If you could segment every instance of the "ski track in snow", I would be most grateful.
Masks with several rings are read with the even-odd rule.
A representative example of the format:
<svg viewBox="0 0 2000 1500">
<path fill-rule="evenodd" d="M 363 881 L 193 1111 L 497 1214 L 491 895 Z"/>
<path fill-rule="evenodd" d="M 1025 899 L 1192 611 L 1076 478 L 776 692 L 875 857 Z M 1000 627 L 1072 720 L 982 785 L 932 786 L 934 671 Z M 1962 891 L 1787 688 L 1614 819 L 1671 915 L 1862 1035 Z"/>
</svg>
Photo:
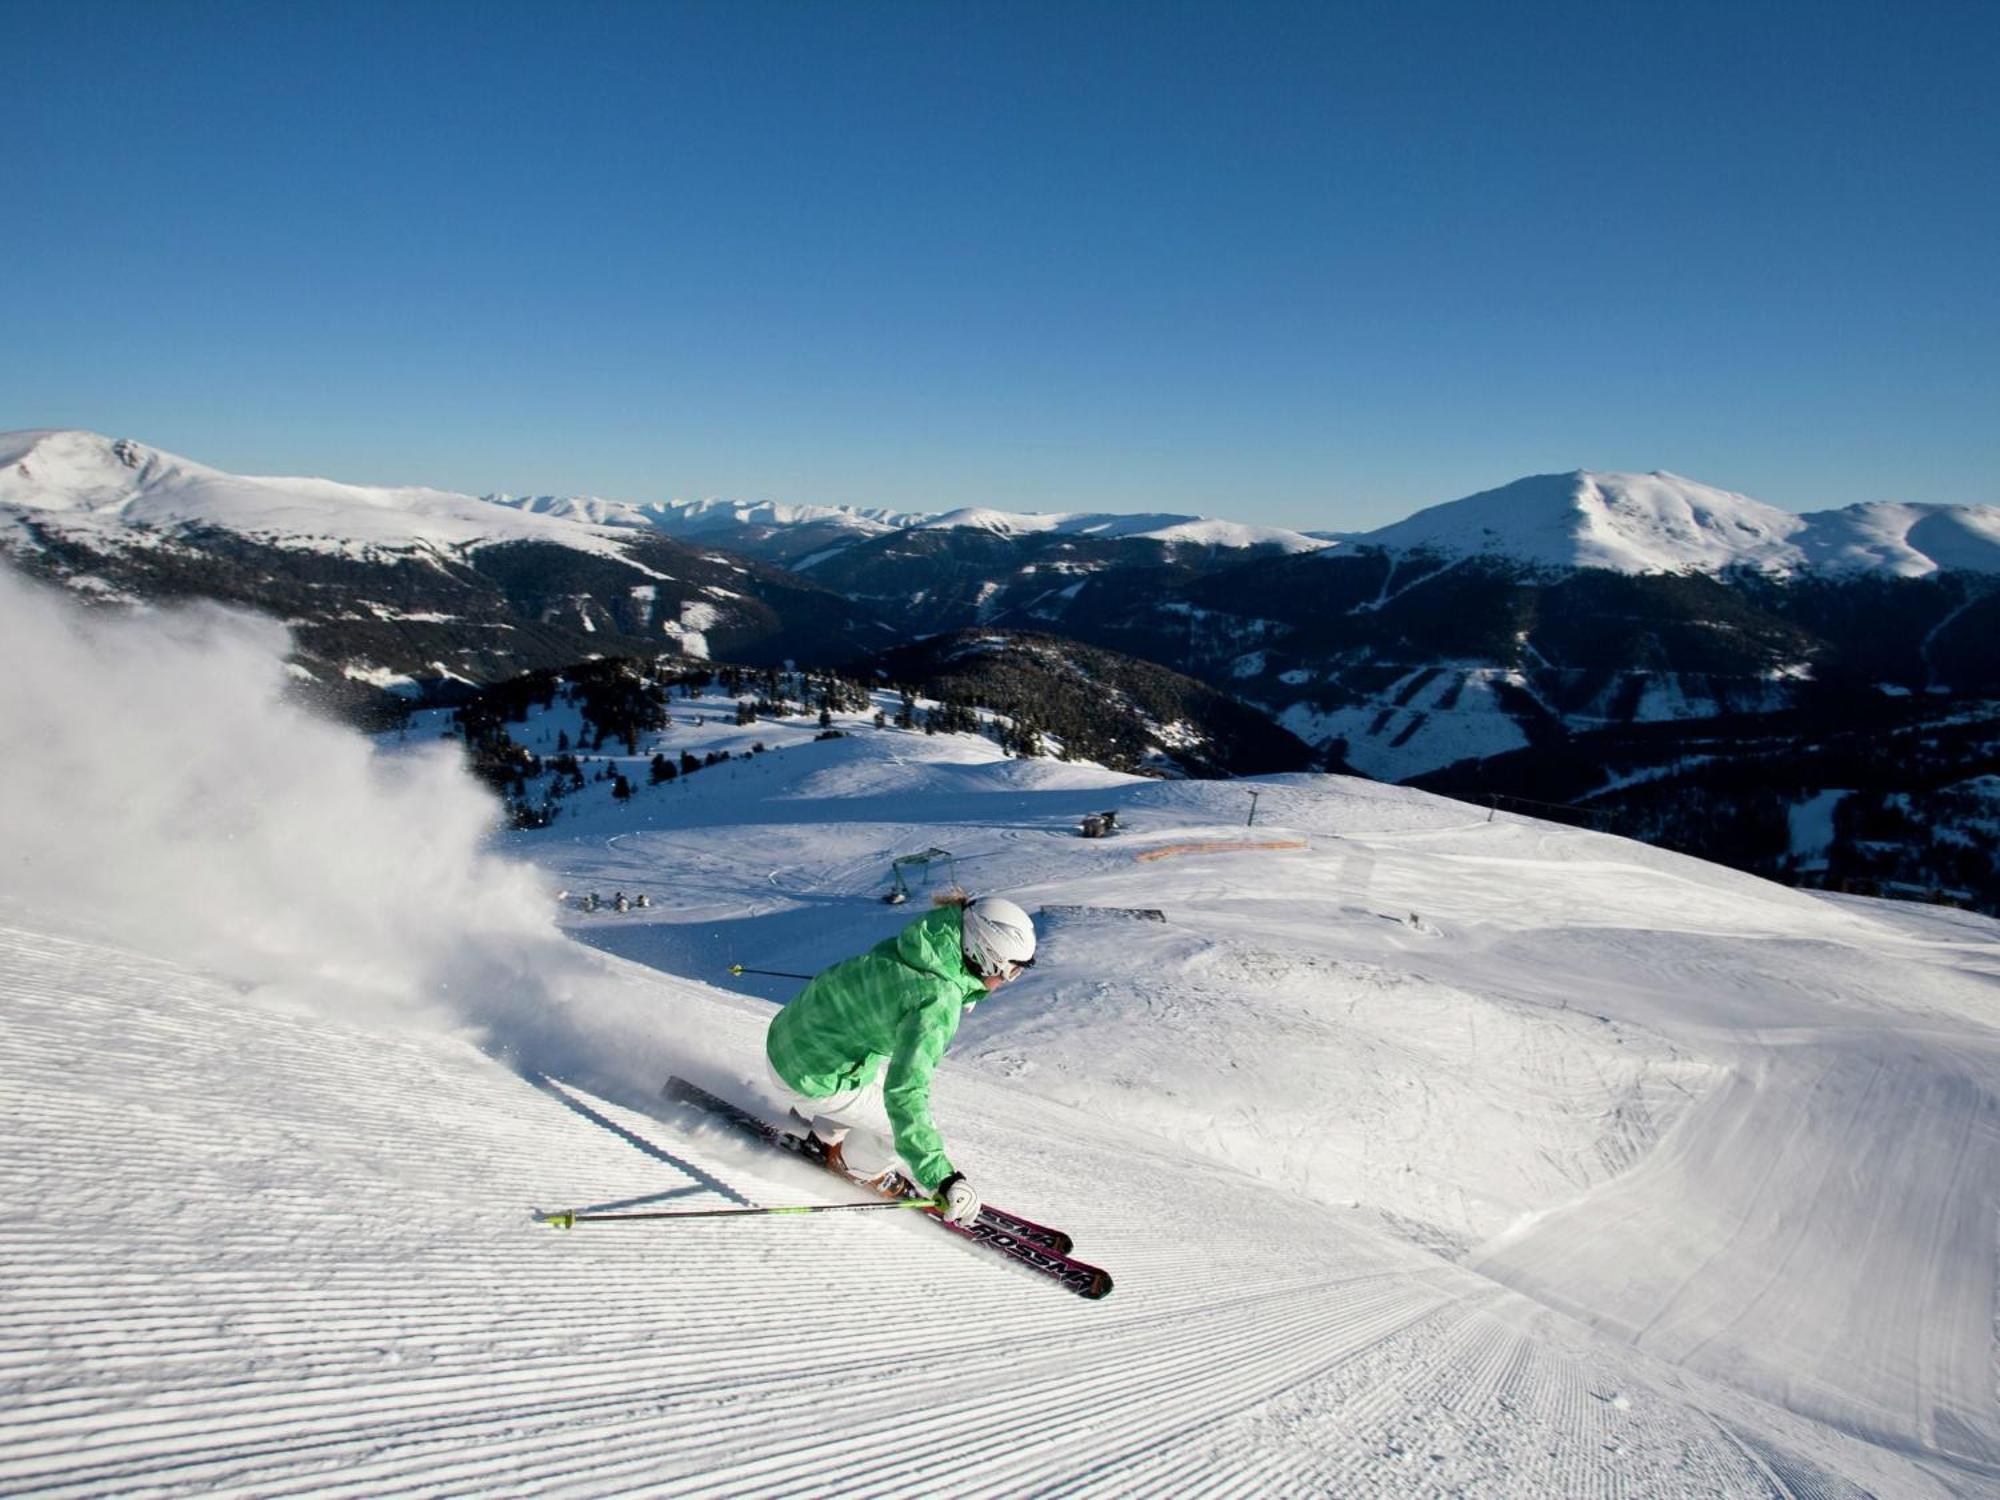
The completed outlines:
<svg viewBox="0 0 2000 1500">
<path fill-rule="evenodd" d="M 1066 1160 L 1072 1182 L 1120 1169 L 1140 1190 L 1119 1212 L 1088 1198 L 1018 1206 L 1060 1218 L 1120 1279 L 1112 1300 L 1085 1305 L 918 1225 L 849 1218 L 549 1229 L 530 1222 L 529 1206 L 719 1202 L 716 1194 L 457 1041 L 370 1035 L 275 1011 L 168 965 L 82 943 L 0 932 L 0 1030 L 8 1065 L 0 1350 L 0 1487 L 11 1493 L 542 1494 L 1004 1493 L 1685 1494 L 1806 1493 L 1766 1483 L 1770 1466 L 1688 1401 L 1679 1376 L 1577 1331 L 1537 1337 L 1552 1317 L 1486 1280 L 1205 1168 L 1180 1168 L 1144 1142 L 1075 1143 L 1052 1107 L 1015 1109 L 990 1144 L 1029 1164 Z M 818 1176 L 711 1132 L 585 1099 L 622 1128 L 758 1201 L 798 1200 Z M 1714 1391 L 1774 1454 L 1788 1419 Z M 959 1091 L 975 1119 L 1007 1104 L 991 1087 Z M 1168 1234 L 1181 1195 L 1202 1211 Z"/>
</svg>

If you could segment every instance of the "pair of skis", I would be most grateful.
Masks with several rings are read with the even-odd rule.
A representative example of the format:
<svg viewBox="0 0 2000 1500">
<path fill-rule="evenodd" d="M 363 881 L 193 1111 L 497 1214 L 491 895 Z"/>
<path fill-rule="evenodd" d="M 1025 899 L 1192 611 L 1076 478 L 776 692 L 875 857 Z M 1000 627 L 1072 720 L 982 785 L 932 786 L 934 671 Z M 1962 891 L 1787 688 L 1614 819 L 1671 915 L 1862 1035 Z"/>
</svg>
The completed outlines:
<svg viewBox="0 0 2000 1500">
<path fill-rule="evenodd" d="M 927 1215 L 942 1228 L 1048 1278 L 1085 1299 L 1102 1299 L 1113 1289 L 1108 1272 L 1071 1258 L 1072 1241 L 1068 1234 L 991 1206 L 983 1206 L 977 1220 L 969 1226 L 957 1225 L 932 1212 Z M 857 1186 L 868 1186 L 828 1160 L 807 1137 L 784 1132 L 749 1111 L 677 1076 L 668 1080 L 662 1092 L 667 1099 L 697 1108 L 764 1142 L 806 1160 Z M 914 1204 L 928 1197 L 905 1181 L 902 1192 L 893 1196 Z"/>
</svg>

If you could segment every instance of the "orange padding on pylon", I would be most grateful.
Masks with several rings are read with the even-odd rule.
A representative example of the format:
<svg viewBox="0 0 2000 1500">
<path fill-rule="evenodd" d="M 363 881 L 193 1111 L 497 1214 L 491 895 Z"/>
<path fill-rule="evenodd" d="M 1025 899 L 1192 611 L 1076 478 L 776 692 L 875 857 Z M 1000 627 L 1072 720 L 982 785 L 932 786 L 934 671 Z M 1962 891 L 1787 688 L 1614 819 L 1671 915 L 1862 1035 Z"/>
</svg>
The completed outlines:
<svg viewBox="0 0 2000 1500">
<path fill-rule="evenodd" d="M 1275 840 L 1271 841 L 1222 841 L 1176 844 L 1135 854 L 1136 861 L 1148 862 L 1187 854 L 1265 850 L 1301 849 L 1309 846 L 1306 840 Z"/>
</svg>

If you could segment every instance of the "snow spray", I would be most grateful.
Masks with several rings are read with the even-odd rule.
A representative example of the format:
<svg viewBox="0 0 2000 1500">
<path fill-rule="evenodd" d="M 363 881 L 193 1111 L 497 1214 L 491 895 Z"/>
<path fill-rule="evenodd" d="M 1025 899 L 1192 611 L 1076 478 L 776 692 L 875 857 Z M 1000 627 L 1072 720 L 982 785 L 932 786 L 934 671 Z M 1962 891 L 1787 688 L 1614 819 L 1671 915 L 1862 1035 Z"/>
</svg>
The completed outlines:
<svg viewBox="0 0 2000 1500">
<path fill-rule="evenodd" d="M 293 998 L 310 997 L 352 1020 L 372 1011 L 457 1013 L 452 991 L 478 986 L 562 945 L 533 871 L 486 851 L 498 809 L 462 769 L 457 748 L 439 743 L 396 755 L 297 704 L 289 690 L 286 631 L 269 621 L 207 605 L 158 610 L 88 609 L 0 568 L 0 637 L 9 643 L 0 693 L 0 825 L 6 829 L 7 857 L 0 861 L 0 897 L 67 925 Z"/>
</svg>

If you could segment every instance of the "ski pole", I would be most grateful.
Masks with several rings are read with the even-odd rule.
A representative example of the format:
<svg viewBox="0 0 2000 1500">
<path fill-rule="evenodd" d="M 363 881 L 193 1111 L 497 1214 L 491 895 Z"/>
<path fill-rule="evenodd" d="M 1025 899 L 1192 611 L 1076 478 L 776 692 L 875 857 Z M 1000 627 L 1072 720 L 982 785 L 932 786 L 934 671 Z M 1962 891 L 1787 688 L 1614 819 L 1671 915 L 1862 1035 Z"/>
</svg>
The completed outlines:
<svg viewBox="0 0 2000 1500">
<path fill-rule="evenodd" d="M 935 1200 L 927 1198 L 888 1201 L 732 1208 L 725 1209 L 599 1213 L 565 1211 L 539 1216 L 540 1220 L 554 1228 L 567 1230 L 579 1223 L 748 1216 L 796 1215 L 836 1211 L 856 1211 L 936 1208 Z"/>
<path fill-rule="evenodd" d="M 811 979 L 815 976 L 784 971 L 777 971 L 759 968 L 748 968 L 739 964 L 732 964 L 728 971 L 733 975 L 753 974 L 807 980 Z"/>
</svg>

